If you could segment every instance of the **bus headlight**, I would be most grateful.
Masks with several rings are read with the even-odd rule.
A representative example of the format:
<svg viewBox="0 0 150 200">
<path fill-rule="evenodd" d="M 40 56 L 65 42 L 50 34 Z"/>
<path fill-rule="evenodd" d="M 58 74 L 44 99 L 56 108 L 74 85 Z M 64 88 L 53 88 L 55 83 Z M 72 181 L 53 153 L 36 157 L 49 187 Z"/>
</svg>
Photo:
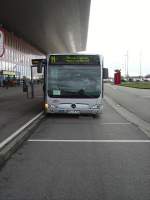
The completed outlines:
<svg viewBox="0 0 150 200">
<path fill-rule="evenodd" d="M 100 108 L 100 104 L 97 104 L 93 106 L 92 105 L 92 109 L 99 109 Z"/>
<path fill-rule="evenodd" d="M 47 111 L 48 107 L 48 104 L 46 102 L 45 104 L 45 108 Z"/>
</svg>

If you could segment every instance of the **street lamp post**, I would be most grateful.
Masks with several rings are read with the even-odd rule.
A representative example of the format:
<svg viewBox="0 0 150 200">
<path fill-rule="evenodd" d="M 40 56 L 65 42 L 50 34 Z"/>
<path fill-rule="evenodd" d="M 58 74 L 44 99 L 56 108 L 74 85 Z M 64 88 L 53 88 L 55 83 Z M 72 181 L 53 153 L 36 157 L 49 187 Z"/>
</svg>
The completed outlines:
<svg viewBox="0 0 150 200">
<path fill-rule="evenodd" d="M 140 50 L 139 57 L 139 67 L 140 79 L 142 79 L 142 52 Z"/>
<path fill-rule="evenodd" d="M 128 50 L 126 55 L 127 57 L 127 80 L 129 78 L 128 67 Z"/>
<path fill-rule="evenodd" d="M 128 81 L 129 77 L 128 66 L 128 50 L 127 53 L 123 56 L 125 56 L 125 61 L 124 59 L 125 65 L 124 63 L 125 69 L 125 76 Z"/>
</svg>

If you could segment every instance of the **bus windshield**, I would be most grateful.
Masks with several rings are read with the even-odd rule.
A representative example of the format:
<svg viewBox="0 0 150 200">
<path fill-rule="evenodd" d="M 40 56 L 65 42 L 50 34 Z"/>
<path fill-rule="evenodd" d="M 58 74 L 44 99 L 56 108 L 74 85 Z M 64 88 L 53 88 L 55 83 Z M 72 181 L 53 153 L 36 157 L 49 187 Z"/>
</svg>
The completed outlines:
<svg viewBox="0 0 150 200">
<path fill-rule="evenodd" d="M 100 95 L 100 90 L 101 86 L 100 82 L 100 77 L 101 73 L 99 65 L 49 65 L 48 70 L 48 93 L 49 97 L 58 98 L 98 98 Z"/>
</svg>

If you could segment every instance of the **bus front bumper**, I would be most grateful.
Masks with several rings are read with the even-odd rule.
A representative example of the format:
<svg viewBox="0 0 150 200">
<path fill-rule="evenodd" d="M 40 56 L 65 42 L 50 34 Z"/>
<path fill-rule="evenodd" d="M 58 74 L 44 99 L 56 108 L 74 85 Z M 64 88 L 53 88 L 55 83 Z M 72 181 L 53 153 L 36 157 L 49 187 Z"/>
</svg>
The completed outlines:
<svg viewBox="0 0 150 200">
<path fill-rule="evenodd" d="M 54 113 L 61 114 L 98 114 L 102 112 L 103 106 L 102 106 L 98 109 L 89 109 L 85 110 L 79 109 L 62 109 L 52 108 L 48 108 L 46 109 L 46 113 L 52 113 L 56 114 Z"/>
</svg>

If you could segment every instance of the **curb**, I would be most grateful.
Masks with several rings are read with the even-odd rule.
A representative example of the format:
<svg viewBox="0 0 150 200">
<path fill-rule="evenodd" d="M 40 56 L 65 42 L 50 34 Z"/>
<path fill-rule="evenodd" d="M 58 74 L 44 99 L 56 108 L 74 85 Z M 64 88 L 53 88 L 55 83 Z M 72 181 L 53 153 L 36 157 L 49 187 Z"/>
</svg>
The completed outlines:
<svg viewBox="0 0 150 200">
<path fill-rule="evenodd" d="M 43 112 L 41 112 L 28 122 L 20 128 L 9 137 L 2 142 L 0 144 L 0 168 L 3 165 L 20 146 L 33 132 L 36 127 L 44 117 Z"/>
<path fill-rule="evenodd" d="M 104 98 L 109 105 L 113 108 L 122 116 L 128 121 L 135 125 L 143 132 L 144 132 L 144 134 L 150 138 L 150 123 L 147 122 L 143 120 L 137 116 L 133 113 L 129 111 L 120 105 L 118 104 L 113 100 L 107 96 L 105 94 L 105 98 Z"/>
</svg>

